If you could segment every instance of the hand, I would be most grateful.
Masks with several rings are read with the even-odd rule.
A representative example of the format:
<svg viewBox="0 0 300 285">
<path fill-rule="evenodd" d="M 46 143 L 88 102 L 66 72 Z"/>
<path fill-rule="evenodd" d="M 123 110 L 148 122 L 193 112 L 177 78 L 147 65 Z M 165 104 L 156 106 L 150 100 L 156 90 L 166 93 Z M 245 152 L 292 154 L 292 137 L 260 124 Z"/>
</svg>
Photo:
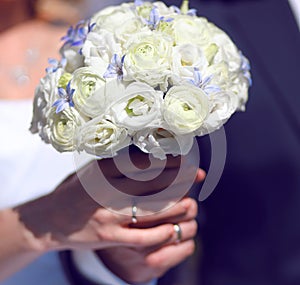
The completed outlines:
<svg viewBox="0 0 300 285">
<path fill-rule="evenodd" d="M 189 198 L 184 198 L 184 202 L 189 205 L 188 210 L 182 217 L 169 218 L 168 222 L 173 223 L 177 223 L 180 225 L 182 232 L 182 240 L 178 243 L 174 242 L 176 239 L 176 234 L 174 233 L 172 240 L 165 243 L 150 247 L 145 246 L 123 247 L 116 247 L 100 250 L 96 252 L 106 266 L 116 275 L 123 280 L 129 283 L 143 283 L 162 276 L 167 271 L 181 262 L 194 252 L 195 245 L 193 239 L 197 230 L 197 224 L 194 218 L 197 213 L 197 203 L 193 200 Z M 138 223 L 137 226 L 144 226 L 146 225 Z"/>
<path fill-rule="evenodd" d="M 165 180 L 159 179 L 150 183 L 141 181 L 131 185 L 127 177 L 128 173 L 132 172 L 132 163 L 125 164 L 125 169 L 129 172 L 122 176 L 113 166 L 112 159 L 106 159 L 98 162 L 93 162 L 84 167 L 76 174 L 70 176 L 51 194 L 31 202 L 25 204 L 16 208 L 21 220 L 29 231 L 37 238 L 38 246 L 44 250 L 61 249 L 96 249 L 121 245 L 126 246 L 139 245 L 147 247 L 161 243 L 167 242 L 173 234 L 173 227 L 171 223 L 163 224 L 159 222 L 170 218 L 174 218 L 185 213 L 187 209 L 182 203 L 178 203 L 168 211 L 144 217 L 143 216 L 143 209 L 139 209 L 139 218 L 140 222 L 147 221 L 156 225 L 155 227 L 143 230 L 130 228 L 131 224 L 131 216 L 125 215 L 119 215 L 108 210 L 100 206 L 86 192 L 79 178 L 81 174 L 91 183 L 91 187 L 97 188 L 99 193 L 100 198 L 106 186 L 111 191 L 111 183 L 103 184 L 95 183 L 95 179 L 99 178 L 99 168 L 96 167 L 99 163 L 105 172 L 105 179 L 117 181 L 118 185 L 124 185 L 130 189 L 144 189 L 147 193 L 148 191 L 155 192 L 161 190 L 166 184 Z M 171 177 L 177 172 L 180 165 L 180 159 L 176 158 L 170 157 L 163 172 L 166 178 Z M 138 162 L 140 168 L 145 167 L 146 155 L 141 153 L 136 153 L 133 158 Z M 149 168 L 143 172 L 150 172 L 155 170 L 160 167 L 161 162 L 155 161 Z M 184 181 L 179 181 L 178 184 L 183 192 L 187 191 L 184 187 Z M 204 179 L 203 171 L 198 170 L 198 179 Z M 149 215 L 149 210 L 144 212 Z M 131 204 L 127 207 L 131 210 Z"/>
</svg>

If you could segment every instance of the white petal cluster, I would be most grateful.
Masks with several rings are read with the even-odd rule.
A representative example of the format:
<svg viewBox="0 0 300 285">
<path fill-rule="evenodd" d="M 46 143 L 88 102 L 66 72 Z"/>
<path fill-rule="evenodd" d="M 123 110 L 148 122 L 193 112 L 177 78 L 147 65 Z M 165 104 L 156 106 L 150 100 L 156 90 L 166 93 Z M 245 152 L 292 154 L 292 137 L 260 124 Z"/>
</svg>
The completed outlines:
<svg viewBox="0 0 300 285">
<path fill-rule="evenodd" d="M 72 151 L 83 151 L 101 157 L 112 157 L 123 147 L 133 144 L 145 152 L 163 159 L 168 154 L 187 154 L 192 146 L 194 137 L 205 135 L 218 129 L 238 110 L 244 110 L 248 97 L 248 89 L 251 83 L 251 79 L 249 63 L 226 33 L 205 18 L 183 11 L 175 7 L 168 7 L 162 2 L 144 2 L 137 4 L 129 3 L 108 7 L 98 12 L 88 20 L 80 22 L 77 26 L 70 28 L 64 38 L 65 42 L 61 49 L 62 63 L 51 69 L 41 81 L 36 90 L 31 131 L 39 134 L 46 143 L 51 143 L 59 152 Z"/>
</svg>

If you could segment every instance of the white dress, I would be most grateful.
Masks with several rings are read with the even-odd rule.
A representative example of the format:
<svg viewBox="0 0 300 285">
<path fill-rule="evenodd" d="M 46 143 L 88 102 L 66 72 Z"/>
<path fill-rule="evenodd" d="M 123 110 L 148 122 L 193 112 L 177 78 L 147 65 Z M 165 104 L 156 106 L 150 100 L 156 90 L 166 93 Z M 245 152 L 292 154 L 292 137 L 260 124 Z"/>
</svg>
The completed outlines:
<svg viewBox="0 0 300 285">
<path fill-rule="evenodd" d="M 8 101 L 0 100 L 0 132 L 1 136 L 0 143 L 0 207 L 1 209 L 13 206 L 46 194 L 52 191 L 68 174 L 72 173 L 74 168 L 71 154 L 61 154 L 57 152 L 50 146 L 42 142 L 38 135 L 32 135 L 29 131 L 31 116 L 32 100 L 12 101 Z M 1 283 L 1 285 L 33 285 L 37 284 L 50 285 L 60 285 L 69 284 L 66 279 L 60 265 L 57 253 L 53 252 L 43 256 L 7 280 Z"/>
<path fill-rule="evenodd" d="M 29 130 L 32 113 L 32 100 L 12 101 L 0 100 L 0 182 L 0 209 L 11 207 L 47 194 L 54 190 L 59 183 L 76 169 L 73 159 L 73 153 L 58 153 L 53 147 L 42 142 L 38 135 L 32 135 Z M 1 285 L 70 285 L 65 276 L 60 264 L 57 252 L 51 252 L 44 255 L 11 277 L 0 284 Z M 81 272 L 95 282 L 103 283 L 113 285 L 126 285 L 127 283 L 121 280 L 109 271 L 104 266 L 95 256 L 93 251 L 74 251 L 74 261 Z M 156 280 L 144 284 L 147 285 L 152 285 L 156 284 Z"/>
</svg>

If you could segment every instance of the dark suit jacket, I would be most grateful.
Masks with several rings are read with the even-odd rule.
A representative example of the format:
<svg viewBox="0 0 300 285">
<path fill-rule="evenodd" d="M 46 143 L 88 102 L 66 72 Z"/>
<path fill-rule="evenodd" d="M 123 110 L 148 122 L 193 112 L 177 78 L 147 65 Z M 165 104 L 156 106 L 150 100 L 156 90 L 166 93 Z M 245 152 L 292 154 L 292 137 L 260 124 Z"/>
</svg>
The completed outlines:
<svg viewBox="0 0 300 285">
<path fill-rule="evenodd" d="M 203 15 L 226 31 L 251 62 L 253 81 L 246 112 L 235 114 L 225 125 L 228 150 L 225 169 L 217 188 L 211 196 L 199 205 L 199 234 L 197 239 L 198 247 L 197 253 L 190 259 L 161 280 L 161 284 L 203 285 L 300 285 L 300 279 L 300 66 L 300 42 L 299 31 L 287 0 L 218 1 L 190 0 L 190 7 L 198 9 L 198 15 Z M 206 137 L 200 140 L 202 155 L 210 152 L 205 147 L 209 145 Z M 208 168 L 209 158 L 202 160 L 204 168 Z"/>
</svg>

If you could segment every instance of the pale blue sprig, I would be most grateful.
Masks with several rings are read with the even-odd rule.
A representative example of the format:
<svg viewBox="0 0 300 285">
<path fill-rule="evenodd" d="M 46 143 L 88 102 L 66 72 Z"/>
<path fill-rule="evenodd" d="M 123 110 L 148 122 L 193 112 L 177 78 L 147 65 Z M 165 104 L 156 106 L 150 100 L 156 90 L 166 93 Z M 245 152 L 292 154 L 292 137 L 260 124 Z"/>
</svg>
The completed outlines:
<svg viewBox="0 0 300 285">
<path fill-rule="evenodd" d="M 46 72 L 49 73 L 55 73 L 59 68 L 63 68 L 65 67 L 67 62 L 66 58 L 62 58 L 59 62 L 58 60 L 53 58 L 50 58 L 49 57 L 48 62 L 50 66 L 46 68 Z"/>
<path fill-rule="evenodd" d="M 159 12 L 157 7 L 153 7 L 151 11 L 149 16 L 149 20 L 145 19 L 144 18 L 144 22 L 148 25 L 151 30 L 155 30 L 158 26 L 160 22 L 170 22 L 174 20 L 173 18 L 165 18 L 164 16 L 160 16 L 159 13 Z"/>
<path fill-rule="evenodd" d="M 56 113 L 58 113 L 64 110 L 65 108 L 70 107 L 74 107 L 73 96 L 75 89 L 72 89 L 71 86 L 71 82 L 70 80 L 66 87 L 66 89 L 65 89 L 61 87 L 58 88 L 58 94 L 60 98 L 53 103 L 52 107 L 56 107 Z"/>
<path fill-rule="evenodd" d="M 211 85 L 209 84 L 213 77 L 213 75 L 208 76 L 203 78 L 198 68 L 194 67 L 194 73 L 193 71 L 194 79 L 189 79 L 188 81 L 195 86 L 202 89 L 206 94 L 208 94 L 221 91 L 220 87 L 215 85 Z"/>
<path fill-rule="evenodd" d="M 196 16 L 197 14 L 197 10 L 195 9 L 189 9 L 186 13 L 182 12 L 182 10 L 176 6 L 175 7 L 174 5 L 170 7 L 173 8 L 175 13 L 180 14 L 178 15 L 182 14 L 190 16 Z"/>
<path fill-rule="evenodd" d="M 250 64 L 248 60 L 242 53 L 243 52 L 240 52 L 241 60 L 241 62 L 240 69 L 244 77 L 247 79 L 249 86 L 252 86 L 252 80 L 250 70 L 251 69 Z"/>
<path fill-rule="evenodd" d="M 62 41 L 64 41 L 64 46 L 67 45 L 78 47 L 82 47 L 86 39 L 88 34 L 93 30 L 96 25 L 96 23 L 91 23 L 90 20 L 86 26 L 86 22 L 82 20 L 83 21 L 78 22 L 75 27 L 71 26 L 69 28 L 66 35 L 61 38 Z M 81 49 L 79 51 L 81 54 Z"/>
<path fill-rule="evenodd" d="M 144 4 L 144 1 L 142 0 L 135 0 L 134 3 L 135 6 L 138 7 Z"/>
<path fill-rule="evenodd" d="M 124 54 L 121 59 L 118 54 L 114 54 L 112 57 L 110 64 L 108 66 L 106 71 L 103 76 L 105 78 L 112 78 L 116 77 L 120 80 L 124 79 L 123 78 L 123 67 L 125 56 Z"/>
</svg>

